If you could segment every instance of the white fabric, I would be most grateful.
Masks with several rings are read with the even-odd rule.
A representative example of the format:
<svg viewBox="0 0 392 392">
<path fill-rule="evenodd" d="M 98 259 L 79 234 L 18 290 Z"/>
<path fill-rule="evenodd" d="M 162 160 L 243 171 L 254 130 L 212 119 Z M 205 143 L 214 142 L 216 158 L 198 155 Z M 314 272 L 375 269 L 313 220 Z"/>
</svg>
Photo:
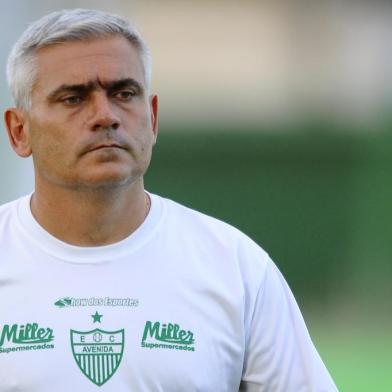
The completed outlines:
<svg viewBox="0 0 392 392">
<path fill-rule="evenodd" d="M 337 390 L 312 343 L 297 305 L 283 277 L 265 252 L 250 239 L 233 227 L 161 197 L 151 195 L 152 207 L 144 223 L 131 236 L 116 244 L 92 248 L 71 246 L 51 236 L 34 219 L 30 211 L 28 196 L 0 207 L 0 392 L 24 391 L 33 392 L 101 391 L 106 392 L 236 392 L 241 391 L 256 392 L 328 392 Z M 109 356 L 98 350 L 109 350 Z"/>
</svg>

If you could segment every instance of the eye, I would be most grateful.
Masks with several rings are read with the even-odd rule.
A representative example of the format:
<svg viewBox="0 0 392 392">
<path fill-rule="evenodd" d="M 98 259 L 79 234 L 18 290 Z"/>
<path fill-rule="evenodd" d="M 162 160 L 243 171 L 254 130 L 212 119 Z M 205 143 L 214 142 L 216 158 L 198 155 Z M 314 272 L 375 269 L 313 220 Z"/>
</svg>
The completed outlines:
<svg viewBox="0 0 392 392">
<path fill-rule="evenodd" d="M 73 96 L 69 96 L 62 99 L 60 100 L 65 104 L 70 106 L 74 106 L 82 102 L 82 97 L 75 95 Z"/>
<path fill-rule="evenodd" d="M 123 91 L 119 91 L 115 93 L 114 92 L 114 97 L 119 99 L 123 101 L 129 101 L 136 95 L 135 91 L 131 90 L 121 90 Z"/>
</svg>

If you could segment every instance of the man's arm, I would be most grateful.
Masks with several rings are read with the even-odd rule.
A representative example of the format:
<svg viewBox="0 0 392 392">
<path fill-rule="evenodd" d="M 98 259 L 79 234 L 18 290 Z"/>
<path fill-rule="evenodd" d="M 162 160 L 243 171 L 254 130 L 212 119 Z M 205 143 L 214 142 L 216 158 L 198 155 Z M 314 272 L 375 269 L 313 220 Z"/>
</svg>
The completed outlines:
<svg viewBox="0 0 392 392">
<path fill-rule="evenodd" d="M 337 392 L 336 387 L 315 348 L 311 340 L 300 311 L 292 293 L 282 275 L 273 262 L 269 260 L 262 283 L 258 293 L 250 326 L 247 336 L 247 343 L 244 366 L 240 391 L 255 392 Z"/>
</svg>

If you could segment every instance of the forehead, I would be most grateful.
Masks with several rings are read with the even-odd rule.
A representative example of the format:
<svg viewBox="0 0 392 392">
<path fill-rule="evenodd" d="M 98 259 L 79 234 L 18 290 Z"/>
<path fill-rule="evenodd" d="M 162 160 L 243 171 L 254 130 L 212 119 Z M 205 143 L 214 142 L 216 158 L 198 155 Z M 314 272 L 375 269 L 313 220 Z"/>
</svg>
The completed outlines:
<svg viewBox="0 0 392 392">
<path fill-rule="evenodd" d="M 125 38 L 120 36 L 84 41 L 70 42 L 48 46 L 38 50 L 36 57 L 36 81 L 33 88 L 33 94 L 44 94 L 57 87 L 63 84 L 83 84 L 98 80 L 107 81 L 131 78 L 137 80 L 141 85 L 145 84 L 142 64 L 139 53 L 135 46 Z"/>
</svg>

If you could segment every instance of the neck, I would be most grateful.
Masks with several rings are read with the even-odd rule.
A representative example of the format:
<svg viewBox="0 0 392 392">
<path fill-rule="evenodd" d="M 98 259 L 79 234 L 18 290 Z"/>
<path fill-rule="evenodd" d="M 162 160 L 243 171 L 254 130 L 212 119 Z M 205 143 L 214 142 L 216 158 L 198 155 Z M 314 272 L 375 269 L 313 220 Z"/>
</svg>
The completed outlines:
<svg viewBox="0 0 392 392">
<path fill-rule="evenodd" d="M 105 189 L 72 189 L 57 187 L 46 190 L 36 184 L 36 189 L 31 200 L 31 208 L 33 216 L 44 229 L 57 238 L 69 244 L 80 246 L 97 246 L 106 245 L 117 242 L 127 237 L 141 225 L 149 211 L 150 205 L 148 196 L 144 191 L 143 179 L 127 186 L 109 190 Z"/>
</svg>

